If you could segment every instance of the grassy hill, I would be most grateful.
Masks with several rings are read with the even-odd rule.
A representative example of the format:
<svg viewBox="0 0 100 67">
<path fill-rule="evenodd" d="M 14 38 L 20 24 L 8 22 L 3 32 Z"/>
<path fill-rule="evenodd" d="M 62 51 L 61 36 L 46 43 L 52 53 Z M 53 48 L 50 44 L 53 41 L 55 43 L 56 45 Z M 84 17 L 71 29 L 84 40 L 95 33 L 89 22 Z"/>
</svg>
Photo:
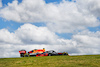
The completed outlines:
<svg viewBox="0 0 100 67">
<path fill-rule="evenodd" d="M 100 67 L 100 55 L 86 55 L 82 56 L 53 56 L 39 57 L 31 57 L 17 58 L 1 58 L 0 61 L 0 67 Z"/>
</svg>

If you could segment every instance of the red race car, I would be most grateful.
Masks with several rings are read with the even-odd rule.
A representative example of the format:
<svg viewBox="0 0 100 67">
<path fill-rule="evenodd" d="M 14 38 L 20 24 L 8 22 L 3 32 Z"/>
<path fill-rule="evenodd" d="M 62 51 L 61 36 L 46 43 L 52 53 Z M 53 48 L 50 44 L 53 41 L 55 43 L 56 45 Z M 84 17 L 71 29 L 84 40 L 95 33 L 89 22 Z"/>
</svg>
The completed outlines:
<svg viewBox="0 0 100 67">
<path fill-rule="evenodd" d="M 43 49 L 36 49 L 32 50 L 27 53 L 25 52 L 27 51 L 23 50 L 19 51 L 21 57 L 25 57 L 34 56 L 38 57 L 39 56 L 50 56 L 63 55 L 68 55 L 68 53 L 67 52 L 59 53 L 55 52 L 54 50 L 46 51 L 45 51 L 44 47 Z"/>
</svg>

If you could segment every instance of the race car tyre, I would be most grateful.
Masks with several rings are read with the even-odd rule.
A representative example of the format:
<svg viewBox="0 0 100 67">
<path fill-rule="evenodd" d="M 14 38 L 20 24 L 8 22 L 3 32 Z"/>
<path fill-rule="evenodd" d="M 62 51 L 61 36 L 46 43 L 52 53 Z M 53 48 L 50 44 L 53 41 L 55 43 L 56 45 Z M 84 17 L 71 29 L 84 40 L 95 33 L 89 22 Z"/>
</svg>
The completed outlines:
<svg viewBox="0 0 100 67">
<path fill-rule="evenodd" d="M 48 54 L 48 56 L 52 56 L 52 54 Z"/>
<path fill-rule="evenodd" d="M 20 54 L 20 57 L 24 57 L 24 54 Z"/>
</svg>

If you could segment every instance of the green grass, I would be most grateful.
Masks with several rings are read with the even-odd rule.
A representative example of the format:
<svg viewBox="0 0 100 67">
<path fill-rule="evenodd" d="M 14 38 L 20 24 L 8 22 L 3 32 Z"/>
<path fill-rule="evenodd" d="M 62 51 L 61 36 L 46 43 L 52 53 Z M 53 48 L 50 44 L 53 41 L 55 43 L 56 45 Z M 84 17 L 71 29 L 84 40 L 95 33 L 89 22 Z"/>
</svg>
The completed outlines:
<svg viewBox="0 0 100 67">
<path fill-rule="evenodd" d="M 0 61 L 0 67 L 100 67 L 100 55 L 86 55 L 82 56 L 53 56 L 39 57 L 31 57 L 17 58 L 1 58 Z"/>
</svg>

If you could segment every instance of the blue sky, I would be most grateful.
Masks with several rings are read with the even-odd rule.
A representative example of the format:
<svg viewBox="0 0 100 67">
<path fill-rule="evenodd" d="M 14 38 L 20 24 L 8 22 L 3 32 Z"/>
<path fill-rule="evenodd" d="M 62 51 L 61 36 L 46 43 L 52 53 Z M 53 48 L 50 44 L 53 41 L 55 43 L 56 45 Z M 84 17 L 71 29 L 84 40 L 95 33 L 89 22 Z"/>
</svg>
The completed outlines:
<svg viewBox="0 0 100 67">
<path fill-rule="evenodd" d="M 12 3 L 13 0 L 2 0 L 3 6 L 7 5 L 8 3 Z M 18 0 L 19 3 L 23 2 L 21 1 L 23 0 Z"/>
<path fill-rule="evenodd" d="M 12 3 L 13 0 L 2 0 L 3 6 L 7 5 L 8 3 Z M 55 2 L 59 3 L 63 0 L 45 0 L 46 3 L 50 3 Z M 23 2 L 21 1 L 23 0 L 18 0 L 19 3 Z M 70 1 L 72 0 L 67 0 Z"/>
<path fill-rule="evenodd" d="M 2 18 L 0 18 L 0 29 L 5 29 L 3 28 L 7 29 L 11 32 L 13 32 L 18 29 L 22 24 L 23 26 L 23 23 L 19 23 L 12 21 L 8 21 Z"/>
</svg>

